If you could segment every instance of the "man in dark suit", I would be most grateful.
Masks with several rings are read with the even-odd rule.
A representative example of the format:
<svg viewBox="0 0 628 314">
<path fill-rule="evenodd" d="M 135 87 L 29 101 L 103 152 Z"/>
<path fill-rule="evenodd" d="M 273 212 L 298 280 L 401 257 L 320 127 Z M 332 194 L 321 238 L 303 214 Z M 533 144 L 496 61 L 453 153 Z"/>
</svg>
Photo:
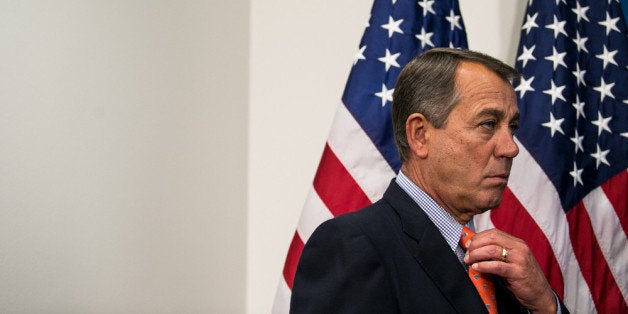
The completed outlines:
<svg viewBox="0 0 628 314">
<path fill-rule="evenodd" d="M 518 125 L 519 114 L 511 81 L 519 77 L 515 69 L 491 57 L 472 51 L 442 48 L 430 50 L 412 60 L 401 73 L 395 88 L 392 113 L 395 137 L 402 164 L 401 172 L 390 184 L 382 199 L 359 211 L 337 217 L 322 224 L 311 236 L 302 253 L 294 280 L 291 303 L 291 313 L 486 313 L 488 308 L 493 314 L 495 309 L 482 299 L 467 274 L 469 266 L 493 282 L 495 289 L 492 302 L 496 300 L 496 308 L 502 313 L 536 312 L 547 313 L 567 312 L 550 287 L 529 248 L 522 240 L 496 229 L 484 231 L 474 235 L 464 247 L 458 243 L 464 227 L 472 227 L 473 216 L 499 206 L 512 163 L 519 150 L 512 137 Z"/>
</svg>

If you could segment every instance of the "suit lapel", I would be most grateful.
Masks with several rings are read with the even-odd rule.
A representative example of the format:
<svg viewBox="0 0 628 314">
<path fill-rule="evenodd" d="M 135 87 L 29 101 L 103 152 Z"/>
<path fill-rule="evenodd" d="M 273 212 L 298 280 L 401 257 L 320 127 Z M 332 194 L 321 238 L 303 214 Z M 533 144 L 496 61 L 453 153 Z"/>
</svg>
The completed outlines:
<svg viewBox="0 0 628 314">
<path fill-rule="evenodd" d="M 419 264 L 430 277 L 433 282 L 458 312 L 463 313 L 481 313 L 486 311 L 482 301 L 474 286 L 468 278 L 465 270 L 449 247 L 441 233 L 427 216 L 420 208 L 394 181 L 385 193 L 384 198 L 390 203 L 400 216 L 403 231 L 406 236 L 404 240 L 405 244 Z"/>
</svg>

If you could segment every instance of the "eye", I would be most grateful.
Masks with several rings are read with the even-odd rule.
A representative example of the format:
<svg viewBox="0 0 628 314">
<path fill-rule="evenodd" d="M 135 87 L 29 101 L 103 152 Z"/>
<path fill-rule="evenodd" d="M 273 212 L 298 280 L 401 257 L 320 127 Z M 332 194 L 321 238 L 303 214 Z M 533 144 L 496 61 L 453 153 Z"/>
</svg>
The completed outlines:
<svg viewBox="0 0 628 314">
<path fill-rule="evenodd" d="M 516 132 L 519 128 L 519 124 L 518 122 L 514 122 L 510 124 L 509 127 L 511 131 L 511 134 L 515 134 Z"/>
<path fill-rule="evenodd" d="M 494 130 L 497 124 L 497 122 L 492 120 L 488 120 L 490 121 L 485 121 L 481 123 L 480 122 L 480 126 L 488 130 Z"/>
</svg>

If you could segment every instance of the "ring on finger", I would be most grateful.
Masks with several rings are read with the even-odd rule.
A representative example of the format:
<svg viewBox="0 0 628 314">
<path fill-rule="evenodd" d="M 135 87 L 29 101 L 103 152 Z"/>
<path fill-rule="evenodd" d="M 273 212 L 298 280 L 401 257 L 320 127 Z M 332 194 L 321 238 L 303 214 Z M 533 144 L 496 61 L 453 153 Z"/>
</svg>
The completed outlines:
<svg viewBox="0 0 628 314">
<path fill-rule="evenodd" d="M 503 262 L 507 262 L 508 255 L 509 253 L 509 249 L 508 249 L 504 247 L 502 247 L 502 250 L 501 259 Z"/>
</svg>

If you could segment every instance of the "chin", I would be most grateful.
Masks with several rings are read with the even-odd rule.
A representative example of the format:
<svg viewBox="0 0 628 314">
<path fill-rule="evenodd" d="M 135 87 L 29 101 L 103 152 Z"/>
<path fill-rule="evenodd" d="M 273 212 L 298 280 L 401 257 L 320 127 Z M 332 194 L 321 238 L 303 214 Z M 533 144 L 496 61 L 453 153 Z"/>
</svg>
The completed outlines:
<svg viewBox="0 0 628 314">
<path fill-rule="evenodd" d="M 501 194 L 497 197 L 491 197 L 486 200 L 483 202 L 482 202 L 484 206 L 479 207 L 481 208 L 480 211 L 483 212 L 496 208 L 500 205 L 502 198 L 502 194 L 500 193 Z"/>
<path fill-rule="evenodd" d="M 489 203 L 488 210 L 496 209 L 495 208 L 499 207 L 499 206 L 501 202 L 501 198 L 499 201 L 491 203 L 490 205 Z"/>
</svg>

